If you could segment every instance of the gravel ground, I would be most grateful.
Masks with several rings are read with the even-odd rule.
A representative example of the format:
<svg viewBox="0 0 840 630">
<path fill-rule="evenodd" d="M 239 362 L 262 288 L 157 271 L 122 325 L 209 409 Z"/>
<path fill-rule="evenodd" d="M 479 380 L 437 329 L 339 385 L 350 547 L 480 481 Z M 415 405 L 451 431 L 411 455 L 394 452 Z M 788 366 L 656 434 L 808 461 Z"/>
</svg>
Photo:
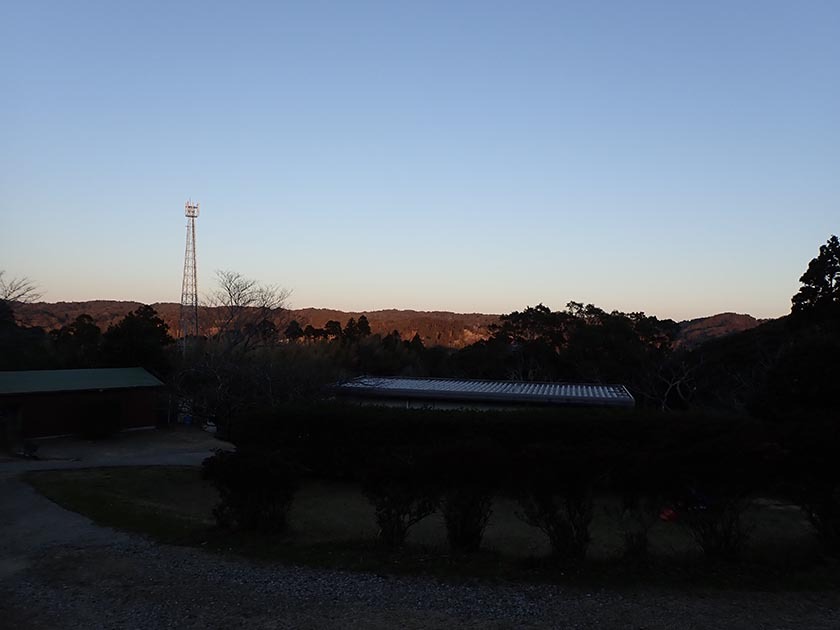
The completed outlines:
<svg viewBox="0 0 840 630">
<path fill-rule="evenodd" d="M 550 585 L 496 585 L 476 583 L 445 583 L 419 577 L 393 577 L 288 566 L 266 565 L 236 558 L 225 558 L 196 549 L 158 545 L 138 537 L 103 528 L 48 501 L 0 466 L 0 628 L 33 629 L 60 628 L 180 628 L 488 628 L 709 629 L 840 629 L 840 593 L 687 592 L 642 588 L 619 592 L 614 590 L 585 591 Z"/>
</svg>

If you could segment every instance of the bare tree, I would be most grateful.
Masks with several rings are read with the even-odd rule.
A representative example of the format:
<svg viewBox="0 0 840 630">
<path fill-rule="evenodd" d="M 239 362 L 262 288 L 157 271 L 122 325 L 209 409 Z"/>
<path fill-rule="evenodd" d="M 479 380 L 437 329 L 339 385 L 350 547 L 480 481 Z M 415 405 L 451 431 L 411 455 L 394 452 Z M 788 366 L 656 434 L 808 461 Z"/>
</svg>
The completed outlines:
<svg viewBox="0 0 840 630">
<path fill-rule="evenodd" d="M 221 270 L 217 272 L 218 288 L 208 296 L 207 305 L 213 308 L 216 317 L 215 328 L 219 335 L 246 341 L 255 336 L 267 334 L 271 325 L 276 327 L 276 321 L 285 311 L 286 302 L 291 292 L 275 285 L 263 285 L 252 279 L 245 277 L 238 272 Z"/>
<path fill-rule="evenodd" d="M 187 354 L 184 364 L 176 378 L 176 386 L 187 408 L 192 409 L 196 415 L 209 417 L 223 424 L 229 432 L 232 424 L 244 410 L 255 405 L 270 404 L 273 399 L 274 345 L 288 315 L 285 307 L 290 291 L 271 285 L 263 285 L 234 271 L 217 271 L 217 288 L 205 298 L 204 303 L 213 322 L 208 328 L 209 337 Z"/>
<path fill-rule="evenodd" d="M 18 278 L 13 278 L 7 281 L 4 277 L 5 272 L 0 269 L 0 301 L 5 302 L 14 302 L 27 303 L 36 301 L 40 299 L 42 295 L 38 290 L 35 284 L 26 277 Z"/>
<path fill-rule="evenodd" d="M 685 357 L 663 355 L 658 360 L 654 360 L 648 368 L 640 371 L 635 380 L 635 389 L 650 402 L 664 412 L 671 411 L 670 403 L 677 402 L 682 406 L 688 405 L 695 393 L 697 387 L 696 378 L 696 373 L 703 365 L 702 355 L 697 363 L 688 362 Z"/>
</svg>

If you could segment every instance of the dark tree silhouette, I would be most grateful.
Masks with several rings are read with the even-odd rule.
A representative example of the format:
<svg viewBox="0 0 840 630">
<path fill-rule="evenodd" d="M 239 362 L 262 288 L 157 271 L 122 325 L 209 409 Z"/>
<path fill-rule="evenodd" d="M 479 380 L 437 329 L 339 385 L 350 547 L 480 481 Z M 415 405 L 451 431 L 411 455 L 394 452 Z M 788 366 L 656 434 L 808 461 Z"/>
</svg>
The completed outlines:
<svg viewBox="0 0 840 630">
<path fill-rule="evenodd" d="M 269 319 L 264 319 L 252 326 L 246 326 L 246 333 L 250 336 L 254 337 L 264 344 L 270 344 L 276 342 L 278 335 L 278 330 L 276 325 Z"/>
<path fill-rule="evenodd" d="M 17 326 L 14 310 L 16 304 L 36 302 L 41 296 L 35 285 L 27 278 L 4 278 L 5 272 L 0 269 L 0 370 L 41 369 L 54 367 L 54 359 L 49 350 L 46 333 L 39 327 Z"/>
<path fill-rule="evenodd" d="M 825 244 L 820 247 L 819 255 L 810 261 L 807 269 L 800 279 L 802 286 L 799 291 L 792 299 L 792 313 L 797 314 L 826 315 L 830 316 L 840 314 L 840 241 L 836 235 L 832 235 Z"/>
<path fill-rule="evenodd" d="M 357 323 L 357 329 L 359 337 L 365 337 L 371 335 L 371 330 L 369 322 L 365 315 L 361 315 Z"/>
<path fill-rule="evenodd" d="M 212 325 L 217 329 L 216 340 L 225 342 L 226 346 L 224 350 L 229 353 L 247 353 L 257 347 L 274 341 L 276 330 L 272 332 L 261 322 L 275 322 L 285 312 L 285 304 L 290 294 L 289 290 L 272 285 L 263 285 L 234 271 L 217 271 L 218 288 L 210 295 L 207 305 L 211 307 L 216 320 Z"/>
<path fill-rule="evenodd" d="M 10 304 L 4 300 L 0 300 L 0 327 L 6 326 L 11 327 L 15 327 L 15 317 L 14 312 Z"/>
<path fill-rule="evenodd" d="M 0 270 L 0 326 L 14 327 L 15 323 L 14 307 L 13 303 L 29 303 L 37 301 L 41 296 L 36 287 L 28 278 L 16 278 L 6 279 L 4 270 Z"/>
<path fill-rule="evenodd" d="M 100 357 L 100 346 L 102 338 L 101 331 L 91 316 L 87 314 L 81 314 L 73 322 L 57 330 L 50 331 L 60 358 L 65 367 L 73 368 L 86 367 L 93 367 L 99 363 Z"/>
<path fill-rule="evenodd" d="M 304 331 L 301 327 L 297 320 L 292 320 L 286 328 L 284 332 L 284 336 L 288 339 L 294 341 L 304 336 Z"/>
<path fill-rule="evenodd" d="M 143 305 L 128 315 L 117 324 L 110 327 L 103 336 L 103 348 L 106 358 L 110 364 L 120 366 L 140 366 L 161 372 L 166 371 L 167 363 L 164 347 L 173 341 L 168 332 L 168 326 L 151 306 Z"/>
<path fill-rule="evenodd" d="M 342 331 L 341 324 L 337 321 L 331 320 L 325 323 L 324 330 L 327 336 L 331 338 L 340 338 L 342 335 Z"/>
<path fill-rule="evenodd" d="M 542 304 L 532 307 L 527 307 L 522 312 L 516 311 L 500 317 L 500 325 L 493 325 L 489 328 L 494 338 L 504 340 L 510 343 L 521 344 L 539 340 L 550 345 L 552 349 L 557 350 L 565 346 L 569 333 L 568 328 L 574 320 L 575 313 L 557 312 L 552 312 L 550 308 Z"/>
<path fill-rule="evenodd" d="M 419 353 L 423 352 L 425 349 L 422 339 L 419 334 L 420 333 L 416 333 L 410 341 L 404 342 L 409 350 Z"/>
<path fill-rule="evenodd" d="M 671 320 L 661 320 L 643 313 L 607 312 L 591 304 L 570 301 L 564 311 L 554 311 L 542 304 L 501 316 L 498 324 L 490 327 L 492 337 L 460 352 L 455 362 L 465 375 L 482 378 L 502 378 L 531 381 L 551 381 L 562 380 L 624 383 L 635 393 L 662 407 L 668 407 L 670 381 L 660 378 L 673 355 L 673 342 L 679 332 L 679 326 Z M 680 393 L 685 394 L 691 389 L 684 383 Z"/>
<path fill-rule="evenodd" d="M 8 303 L 0 301 L 0 370 L 52 369 L 57 367 L 48 342 L 48 336 L 42 328 L 35 327 L 18 326 L 15 321 L 13 311 Z"/>
<path fill-rule="evenodd" d="M 344 329 L 344 337 L 346 341 L 351 342 L 355 341 L 359 338 L 359 334 L 358 325 L 354 317 L 350 317 L 347 322 Z"/>
<path fill-rule="evenodd" d="M 4 279 L 5 272 L 0 269 L 0 302 L 20 302 L 25 303 L 34 302 L 40 299 L 41 295 L 36 286 L 27 278 L 12 278 L 8 280 Z"/>
</svg>

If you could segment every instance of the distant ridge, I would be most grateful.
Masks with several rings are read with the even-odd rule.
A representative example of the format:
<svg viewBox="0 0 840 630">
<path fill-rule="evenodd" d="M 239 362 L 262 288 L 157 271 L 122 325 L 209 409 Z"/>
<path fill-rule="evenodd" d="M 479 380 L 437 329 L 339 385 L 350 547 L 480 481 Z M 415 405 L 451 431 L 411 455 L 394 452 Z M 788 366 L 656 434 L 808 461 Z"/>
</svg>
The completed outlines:
<svg viewBox="0 0 840 630">
<path fill-rule="evenodd" d="M 343 327 L 351 316 L 356 319 L 365 314 L 370 322 L 372 332 L 384 335 L 397 329 L 404 339 L 410 339 L 418 333 L 426 346 L 438 345 L 459 348 L 489 337 L 489 325 L 498 322 L 498 315 L 474 313 L 464 314 L 442 311 L 424 311 L 391 309 L 368 311 L 344 311 L 322 308 L 304 308 L 284 311 L 276 314 L 274 322 L 282 332 L 289 321 L 296 320 L 303 327 L 309 324 L 316 328 L 323 328 L 327 321 L 334 320 L 340 322 Z M 19 304 L 15 305 L 15 316 L 19 324 L 40 327 L 46 330 L 58 329 L 70 323 L 82 314 L 89 314 L 103 331 L 140 306 L 140 302 L 97 300 L 96 301 Z M 180 305 L 176 303 L 154 303 L 150 304 L 168 325 L 173 334 L 177 329 L 180 310 Z M 210 307 L 200 307 L 199 321 L 209 322 Z"/>
<path fill-rule="evenodd" d="M 308 324 L 320 329 L 330 320 L 339 321 L 343 327 L 350 317 L 357 319 L 366 314 L 374 333 L 384 335 L 397 330 L 405 340 L 419 334 L 426 347 L 438 345 L 455 348 L 460 348 L 489 337 L 489 327 L 499 321 L 499 316 L 494 314 L 389 309 L 366 311 L 345 311 L 322 308 L 303 308 L 284 311 L 276 315 L 275 323 L 282 331 L 290 320 L 297 320 L 303 328 Z M 140 306 L 139 302 L 127 301 L 95 300 L 97 301 L 15 304 L 15 315 L 18 323 L 28 326 L 35 326 L 50 330 L 63 327 L 82 314 L 89 314 L 103 331 Z M 680 322 L 681 330 L 677 345 L 686 348 L 696 347 L 707 341 L 756 327 L 764 321 L 746 314 L 723 313 Z M 174 333 L 177 328 L 180 306 L 176 303 L 153 303 L 153 307 Z M 208 321 L 209 307 L 200 307 L 200 320 Z"/>
<path fill-rule="evenodd" d="M 680 323 L 680 336 L 678 345 L 688 348 L 699 346 L 707 341 L 754 328 L 767 320 L 757 319 L 747 314 L 742 314 L 727 312 L 711 316 L 689 320 Z"/>
</svg>

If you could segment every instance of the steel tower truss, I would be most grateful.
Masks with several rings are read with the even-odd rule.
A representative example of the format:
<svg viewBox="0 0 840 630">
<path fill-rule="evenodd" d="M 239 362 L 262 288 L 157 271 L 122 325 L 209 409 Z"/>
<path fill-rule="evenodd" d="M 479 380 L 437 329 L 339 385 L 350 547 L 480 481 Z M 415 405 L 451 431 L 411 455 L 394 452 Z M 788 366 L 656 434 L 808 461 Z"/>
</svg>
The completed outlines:
<svg viewBox="0 0 840 630">
<path fill-rule="evenodd" d="M 198 303 L 196 261 L 195 219 L 199 216 L 199 204 L 188 201 L 185 205 L 185 214 L 187 218 L 186 233 L 186 242 L 179 325 L 179 337 L 183 340 L 191 336 L 198 336 L 199 331 L 198 312 Z"/>
</svg>

